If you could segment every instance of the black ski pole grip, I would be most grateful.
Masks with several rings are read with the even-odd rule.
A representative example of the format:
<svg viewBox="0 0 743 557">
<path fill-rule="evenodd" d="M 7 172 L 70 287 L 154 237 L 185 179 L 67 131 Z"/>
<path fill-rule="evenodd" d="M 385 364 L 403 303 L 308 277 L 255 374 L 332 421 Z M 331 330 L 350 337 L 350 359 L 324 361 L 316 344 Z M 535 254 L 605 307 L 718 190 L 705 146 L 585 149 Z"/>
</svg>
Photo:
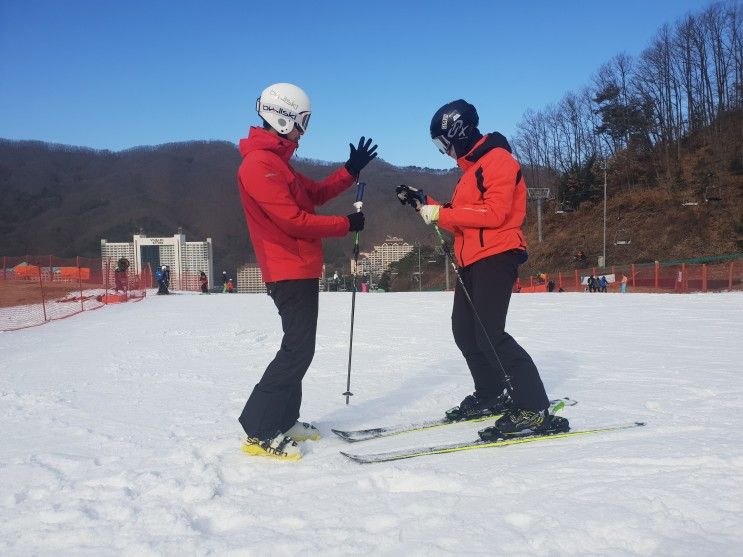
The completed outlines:
<svg viewBox="0 0 743 557">
<path fill-rule="evenodd" d="M 366 184 L 363 182 L 358 182 L 357 185 L 356 199 L 354 200 L 357 202 L 361 202 L 363 201 L 364 189 Z"/>
</svg>

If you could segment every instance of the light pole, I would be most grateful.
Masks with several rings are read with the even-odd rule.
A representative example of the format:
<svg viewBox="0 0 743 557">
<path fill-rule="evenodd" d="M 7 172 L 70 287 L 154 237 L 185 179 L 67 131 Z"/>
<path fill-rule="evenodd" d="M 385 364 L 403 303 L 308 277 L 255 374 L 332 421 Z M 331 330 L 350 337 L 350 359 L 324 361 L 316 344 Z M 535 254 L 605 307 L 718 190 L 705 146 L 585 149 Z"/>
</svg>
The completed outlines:
<svg viewBox="0 0 743 557">
<path fill-rule="evenodd" d="M 549 199 L 550 192 L 549 188 L 527 188 L 527 195 L 528 199 L 537 199 L 537 213 L 538 235 L 538 241 L 541 243 L 543 239 L 542 234 L 542 206 L 543 200 Z"/>
</svg>

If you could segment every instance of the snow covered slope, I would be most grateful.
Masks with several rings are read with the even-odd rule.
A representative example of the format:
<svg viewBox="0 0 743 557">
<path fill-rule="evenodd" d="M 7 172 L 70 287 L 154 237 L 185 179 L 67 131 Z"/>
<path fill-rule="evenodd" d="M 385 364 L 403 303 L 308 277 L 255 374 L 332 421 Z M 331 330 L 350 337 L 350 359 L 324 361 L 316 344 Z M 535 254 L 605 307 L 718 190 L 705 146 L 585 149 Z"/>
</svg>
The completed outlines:
<svg viewBox="0 0 743 557">
<path fill-rule="evenodd" d="M 508 328 L 535 358 L 550 395 L 575 397 L 580 403 L 563 413 L 575 428 L 642 420 L 649 424 L 638 430 L 363 466 L 346 460 L 337 451 L 372 452 L 427 443 L 474 438 L 482 424 L 466 424 L 348 446 L 329 429 L 385 425 L 437 416 L 472 390 L 471 380 L 450 334 L 451 293 L 362 294 L 357 299 L 351 405 L 344 405 L 351 294 L 322 293 L 317 354 L 304 383 L 303 419 L 314 421 L 325 435 L 298 464 L 246 457 L 239 449 L 242 433 L 237 418 L 249 393 L 280 344 L 280 322 L 270 299 L 266 295 L 153 296 L 141 303 L 108 308 L 34 329 L 0 334 L 0 554 L 5 555 L 296 555 L 429 555 L 444 554 L 541 555 L 738 555 L 743 542 L 743 295 L 535 294 L 514 296 Z"/>
</svg>

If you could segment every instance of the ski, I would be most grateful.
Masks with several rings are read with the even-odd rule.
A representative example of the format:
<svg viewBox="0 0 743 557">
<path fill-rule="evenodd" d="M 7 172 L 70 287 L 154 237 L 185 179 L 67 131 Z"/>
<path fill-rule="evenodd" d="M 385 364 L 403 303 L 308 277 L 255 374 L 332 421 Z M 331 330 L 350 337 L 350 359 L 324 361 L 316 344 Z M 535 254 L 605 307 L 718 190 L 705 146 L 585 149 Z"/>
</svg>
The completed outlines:
<svg viewBox="0 0 743 557">
<path fill-rule="evenodd" d="M 474 423 L 498 418 L 502 414 L 494 414 L 463 420 L 452 420 L 444 418 L 422 421 L 421 422 L 374 428 L 357 430 L 342 430 L 332 429 L 333 433 L 348 442 L 356 442 L 396 435 L 403 433 L 418 431 L 454 424 L 463 423 Z M 564 398 L 550 400 L 550 412 L 554 413 L 563 407 L 576 405 L 578 402 L 565 396 Z"/>
<path fill-rule="evenodd" d="M 342 452 L 341 454 L 358 463 L 377 463 L 412 458 L 422 456 L 493 447 L 502 447 L 510 445 L 536 442 L 562 438 L 624 430 L 644 426 L 645 422 L 633 422 L 629 423 L 582 430 L 536 435 L 526 435 L 491 441 L 474 440 L 472 441 L 413 448 L 372 454 L 354 454 Z"/>
</svg>

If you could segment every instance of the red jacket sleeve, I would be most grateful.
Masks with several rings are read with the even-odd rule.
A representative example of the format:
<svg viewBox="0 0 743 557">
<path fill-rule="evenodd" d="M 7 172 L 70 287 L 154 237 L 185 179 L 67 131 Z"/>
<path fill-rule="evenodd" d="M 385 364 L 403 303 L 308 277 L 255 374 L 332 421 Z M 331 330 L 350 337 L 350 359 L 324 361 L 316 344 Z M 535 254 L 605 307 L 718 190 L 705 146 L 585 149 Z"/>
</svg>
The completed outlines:
<svg viewBox="0 0 743 557">
<path fill-rule="evenodd" d="M 253 162 L 252 169 L 249 176 L 244 164 L 240 170 L 240 181 L 248 196 L 250 196 L 279 228 L 288 235 L 299 238 L 319 238 L 345 235 L 349 229 L 349 222 L 346 217 L 317 215 L 301 209 L 297 204 L 289 189 L 289 184 L 285 173 L 279 171 L 267 161 L 257 157 Z"/>
<path fill-rule="evenodd" d="M 455 233 L 455 227 L 449 224 L 441 222 L 440 218 L 438 223 L 439 227 L 451 233 Z M 430 205 L 443 205 L 434 198 L 430 196 L 426 196 L 426 203 Z"/>
<path fill-rule="evenodd" d="M 355 179 L 347 170 L 343 165 L 322 181 L 315 181 L 299 173 L 295 173 L 297 178 L 308 193 L 312 202 L 316 206 L 320 206 L 332 199 L 350 187 L 353 183 Z"/>
<path fill-rule="evenodd" d="M 485 190 L 482 203 L 468 205 L 460 204 L 450 208 L 442 207 L 440 211 L 439 222 L 442 227 L 449 229 L 453 227 L 484 228 L 498 228 L 504 223 L 511 210 L 519 167 L 518 163 L 511 155 L 504 152 L 503 156 L 493 157 L 482 165 L 483 179 Z"/>
</svg>

